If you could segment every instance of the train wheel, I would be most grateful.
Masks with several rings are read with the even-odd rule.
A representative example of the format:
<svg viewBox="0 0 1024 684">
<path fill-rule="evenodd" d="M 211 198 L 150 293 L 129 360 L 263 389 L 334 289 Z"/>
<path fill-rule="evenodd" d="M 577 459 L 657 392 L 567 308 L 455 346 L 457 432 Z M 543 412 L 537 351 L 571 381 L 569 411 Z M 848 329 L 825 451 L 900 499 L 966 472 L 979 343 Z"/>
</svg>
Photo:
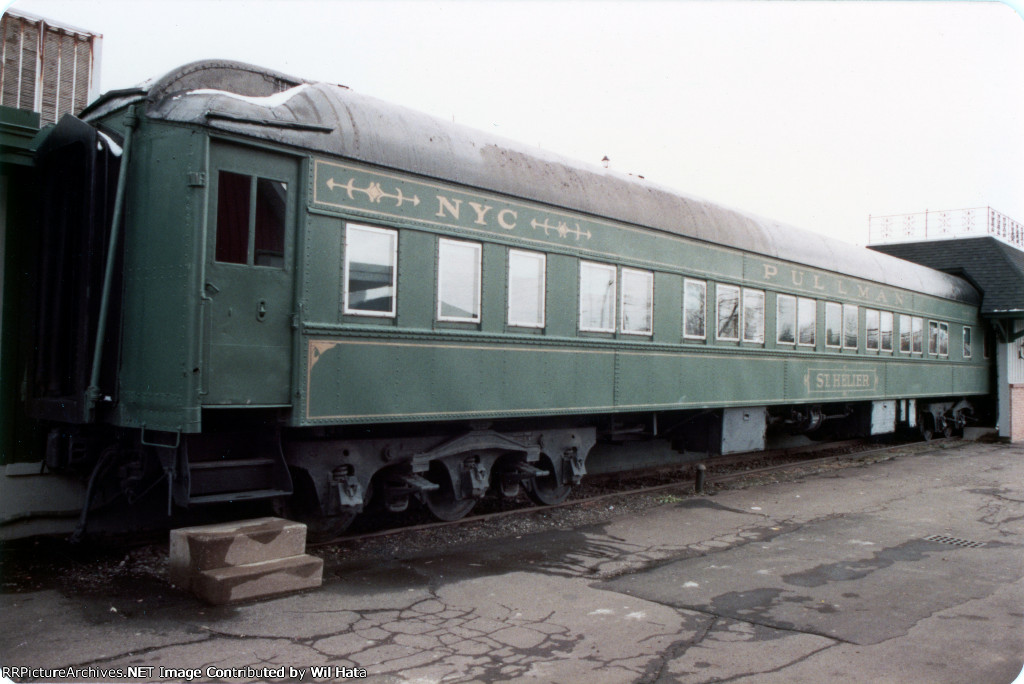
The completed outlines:
<svg viewBox="0 0 1024 684">
<path fill-rule="evenodd" d="M 934 435 L 933 420 L 931 415 L 926 415 L 919 418 L 918 425 L 919 423 L 919 433 L 924 441 L 931 441 Z"/>
<path fill-rule="evenodd" d="M 307 541 L 317 543 L 333 540 L 344 535 L 356 516 L 355 512 L 333 516 L 325 516 L 315 512 L 299 510 L 289 501 L 275 503 L 273 513 L 279 517 L 305 524 L 307 528 Z"/>
<path fill-rule="evenodd" d="M 433 516 L 439 520 L 447 522 L 455 521 L 464 517 L 472 510 L 476 503 L 476 499 L 471 499 L 455 500 L 450 498 L 446 498 L 438 493 L 431 493 L 426 496 L 426 506 Z"/>
<path fill-rule="evenodd" d="M 433 462 L 428 476 L 429 480 L 439 485 L 439 489 L 423 494 L 423 501 L 430 513 L 439 520 L 449 522 L 458 520 L 466 516 L 476 504 L 476 499 L 456 499 L 451 479 L 443 465 L 437 462 Z"/>
<path fill-rule="evenodd" d="M 332 540 L 343 535 L 356 517 L 356 513 L 344 513 L 340 515 L 330 516 L 323 515 L 317 500 L 317 492 L 310 476 L 305 470 L 294 468 L 291 471 L 294 493 L 289 497 L 276 500 L 273 506 L 274 514 L 280 517 L 302 523 L 307 526 L 307 540 L 316 543 Z"/>
<path fill-rule="evenodd" d="M 542 505 L 555 505 L 564 502 L 571 492 L 572 486 L 568 484 L 559 485 L 554 466 L 547 456 L 542 455 L 538 467 L 548 471 L 547 475 L 532 478 L 525 483 L 528 496 L 536 503 Z"/>
</svg>

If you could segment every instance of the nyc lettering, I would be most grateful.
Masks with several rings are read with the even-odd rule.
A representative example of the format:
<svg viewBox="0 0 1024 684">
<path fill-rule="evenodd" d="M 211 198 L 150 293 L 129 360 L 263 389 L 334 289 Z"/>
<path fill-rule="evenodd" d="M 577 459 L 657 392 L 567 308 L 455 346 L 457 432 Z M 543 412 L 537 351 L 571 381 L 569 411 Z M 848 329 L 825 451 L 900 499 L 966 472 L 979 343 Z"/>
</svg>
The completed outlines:
<svg viewBox="0 0 1024 684">
<path fill-rule="evenodd" d="M 451 198 L 441 195 L 436 195 L 438 202 L 438 209 L 434 216 L 438 218 L 450 218 L 460 222 L 461 206 L 464 200 Z M 485 205 L 475 202 L 466 202 L 474 212 L 473 224 L 490 228 L 489 215 L 495 208 L 489 205 Z M 512 209 L 504 208 L 499 211 L 493 216 L 499 227 L 505 230 L 510 231 L 515 229 L 518 213 Z"/>
<path fill-rule="evenodd" d="M 783 268 L 767 263 L 762 263 L 764 282 L 790 284 L 811 293 L 819 293 L 839 297 L 856 297 L 861 300 L 883 305 L 904 306 L 903 295 L 898 292 L 877 287 L 856 282 L 852 280 L 825 276 L 821 274 L 794 268 Z"/>
</svg>

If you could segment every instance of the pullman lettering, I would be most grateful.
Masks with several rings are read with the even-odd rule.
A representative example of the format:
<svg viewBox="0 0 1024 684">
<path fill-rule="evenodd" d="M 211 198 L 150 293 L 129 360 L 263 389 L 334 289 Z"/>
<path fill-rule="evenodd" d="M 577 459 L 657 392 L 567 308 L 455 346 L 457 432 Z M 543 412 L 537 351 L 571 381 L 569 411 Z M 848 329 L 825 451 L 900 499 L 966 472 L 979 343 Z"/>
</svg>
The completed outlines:
<svg viewBox="0 0 1024 684">
<path fill-rule="evenodd" d="M 801 269 L 782 267 L 769 263 L 762 263 L 762 280 L 767 283 L 778 283 L 786 286 L 790 285 L 808 293 L 840 298 L 853 297 L 871 304 L 883 306 L 904 306 L 904 299 L 901 293 L 891 288 L 884 288 L 874 285 L 866 285 L 851 279 L 819 274 Z"/>
</svg>

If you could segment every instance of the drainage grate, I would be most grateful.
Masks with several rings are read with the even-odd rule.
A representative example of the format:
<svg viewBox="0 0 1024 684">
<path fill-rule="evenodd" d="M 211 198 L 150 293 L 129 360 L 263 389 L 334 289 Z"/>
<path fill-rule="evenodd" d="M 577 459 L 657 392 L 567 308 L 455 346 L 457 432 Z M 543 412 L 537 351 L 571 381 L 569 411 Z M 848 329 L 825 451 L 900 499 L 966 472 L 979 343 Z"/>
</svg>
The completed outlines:
<svg viewBox="0 0 1024 684">
<path fill-rule="evenodd" d="M 967 540 L 951 537 L 939 535 L 930 535 L 932 536 L 925 537 L 924 540 L 970 548 L 980 548 L 985 546 L 985 542 L 980 542 Z"/>
</svg>

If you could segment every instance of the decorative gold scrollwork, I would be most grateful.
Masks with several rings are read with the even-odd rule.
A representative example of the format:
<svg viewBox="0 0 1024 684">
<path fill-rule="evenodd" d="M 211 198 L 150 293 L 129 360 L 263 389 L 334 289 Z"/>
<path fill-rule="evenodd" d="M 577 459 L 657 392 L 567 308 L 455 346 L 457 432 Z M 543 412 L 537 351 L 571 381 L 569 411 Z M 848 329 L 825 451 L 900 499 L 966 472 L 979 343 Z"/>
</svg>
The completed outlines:
<svg viewBox="0 0 1024 684">
<path fill-rule="evenodd" d="M 589 240 L 591 236 L 589 229 L 582 229 L 578 223 L 575 224 L 575 228 L 571 228 L 566 222 L 560 221 L 555 225 L 551 225 L 549 219 L 545 218 L 544 221 L 531 220 L 531 226 L 536 230 L 541 227 L 544 231 L 546 236 L 550 236 L 552 230 L 564 239 L 569 235 L 573 235 L 578 242 L 583 237 Z"/>
<path fill-rule="evenodd" d="M 392 199 L 396 201 L 396 207 L 400 207 L 406 202 L 410 202 L 415 206 L 419 206 L 420 198 L 416 195 L 409 197 L 404 195 L 401 188 L 397 187 L 393 194 L 384 191 L 379 182 L 370 182 L 366 188 L 355 187 L 356 178 L 350 178 L 346 184 L 337 183 L 332 177 L 326 181 L 326 186 L 331 190 L 340 189 L 346 191 L 349 199 L 355 200 L 355 193 L 365 194 L 371 203 L 378 204 L 384 199 Z"/>
</svg>

